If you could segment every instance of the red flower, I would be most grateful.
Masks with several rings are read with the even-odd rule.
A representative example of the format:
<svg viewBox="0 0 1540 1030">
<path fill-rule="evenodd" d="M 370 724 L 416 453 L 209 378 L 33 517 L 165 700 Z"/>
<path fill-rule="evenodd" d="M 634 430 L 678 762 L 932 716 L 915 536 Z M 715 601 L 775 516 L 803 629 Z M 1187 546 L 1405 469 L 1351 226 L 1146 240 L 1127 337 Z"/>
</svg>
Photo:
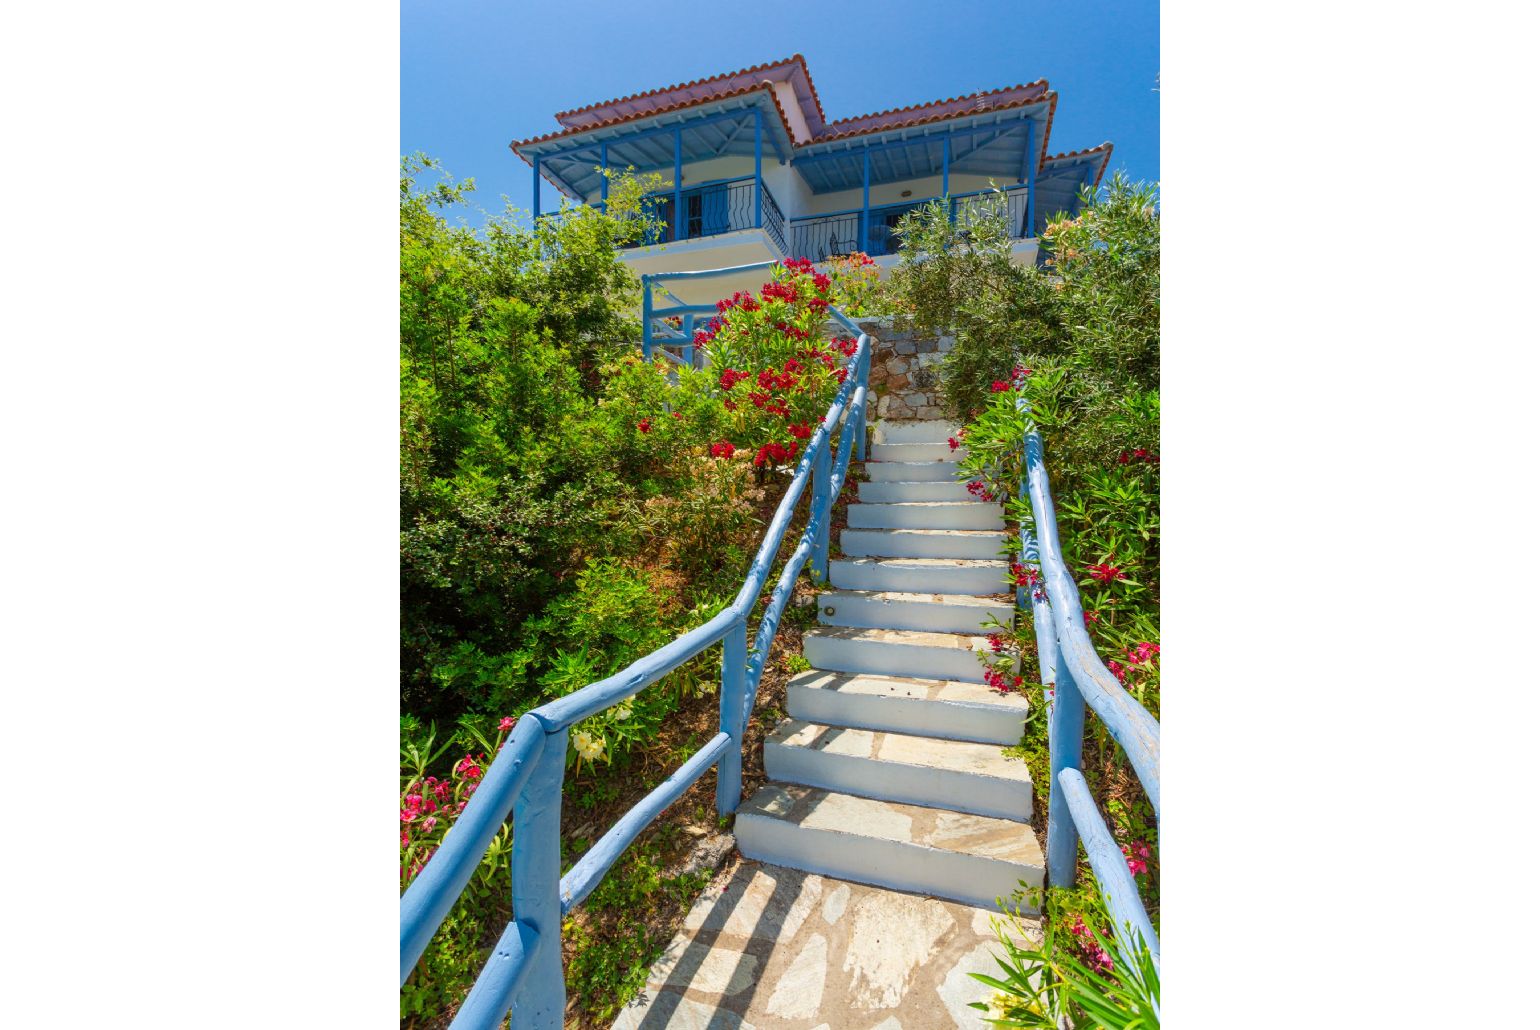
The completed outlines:
<svg viewBox="0 0 1540 1030">
<path fill-rule="evenodd" d="M 481 767 L 467 754 L 455 767 L 455 772 L 464 778 L 474 780 L 479 778 L 482 773 Z"/>
<path fill-rule="evenodd" d="M 751 374 L 745 371 L 739 371 L 729 368 L 722 373 L 719 382 L 722 389 L 730 391 L 738 382 L 752 378 Z"/>
<path fill-rule="evenodd" d="M 1012 389 L 1011 384 L 1004 381 L 997 380 L 992 383 L 991 390 L 994 394 L 1008 391 Z"/>
<path fill-rule="evenodd" d="M 797 423 L 788 427 L 788 432 L 794 437 L 800 440 L 804 440 L 809 438 L 812 432 L 811 428 L 806 423 Z"/>
<path fill-rule="evenodd" d="M 737 411 L 737 405 L 734 401 L 724 400 L 723 405 L 724 408 L 729 411 Z"/>
<path fill-rule="evenodd" d="M 726 441 L 722 441 L 712 445 L 710 449 L 711 456 L 714 458 L 731 458 L 735 452 L 734 445 Z"/>
<path fill-rule="evenodd" d="M 651 432 L 652 426 L 650 418 L 644 418 L 637 425 L 637 429 L 644 434 Z"/>
<path fill-rule="evenodd" d="M 1104 584 L 1110 584 L 1115 581 L 1127 578 L 1124 570 L 1109 564 L 1100 563 L 1087 566 L 1092 578 Z"/>
<path fill-rule="evenodd" d="M 955 437 L 948 437 L 949 450 L 953 451 L 957 450 L 960 445 L 958 439 Z"/>
<path fill-rule="evenodd" d="M 504 717 L 499 721 L 498 728 L 498 732 L 506 732 L 514 728 L 515 720 L 511 717 Z"/>
</svg>

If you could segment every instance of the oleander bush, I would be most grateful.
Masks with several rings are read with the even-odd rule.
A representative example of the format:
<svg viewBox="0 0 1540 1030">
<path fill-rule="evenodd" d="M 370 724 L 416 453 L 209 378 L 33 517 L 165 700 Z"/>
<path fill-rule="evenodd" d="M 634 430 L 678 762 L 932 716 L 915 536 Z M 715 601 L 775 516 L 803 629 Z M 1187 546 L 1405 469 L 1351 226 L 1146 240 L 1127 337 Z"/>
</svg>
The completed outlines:
<svg viewBox="0 0 1540 1030">
<path fill-rule="evenodd" d="M 658 178 L 612 174 L 607 212 L 571 205 L 529 227 L 509 209 L 477 232 L 458 222 L 475 192 L 420 155 L 403 160 L 400 199 L 401 886 L 404 890 L 435 852 L 523 712 L 612 674 L 717 614 L 735 596 L 773 504 L 846 374 L 855 342 L 826 332 L 827 308 L 841 287 L 803 261 L 777 267 L 762 290 L 728 299 L 696 339 L 713 357 L 710 373 L 638 357 L 640 282 L 617 257 L 617 247 L 645 237 L 653 223 L 641 200 Z M 662 946 L 663 907 L 699 887 L 698 878 L 663 878 L 646 842 L 638 842 L 590 899 L 593 921 L 570 927 L 568 990 L 585 1025 L 608 1018 Z M 626 797 L 662 763 L 678 766 L 658 743 L 683 704 L 716 689 L 717 656 L 701 655 L 628 700 L 571 728 L 568 802 L 581 813 Z M 401 992 L 403 1026 L 439 1027 L 464 996 L 509 917 L 508 835 L 504 829 Z M 850 291 L 866 290 L 864 266 L 852 265 Z M 573 859 L 589 841 L 564 840 Z"/>
</svg>

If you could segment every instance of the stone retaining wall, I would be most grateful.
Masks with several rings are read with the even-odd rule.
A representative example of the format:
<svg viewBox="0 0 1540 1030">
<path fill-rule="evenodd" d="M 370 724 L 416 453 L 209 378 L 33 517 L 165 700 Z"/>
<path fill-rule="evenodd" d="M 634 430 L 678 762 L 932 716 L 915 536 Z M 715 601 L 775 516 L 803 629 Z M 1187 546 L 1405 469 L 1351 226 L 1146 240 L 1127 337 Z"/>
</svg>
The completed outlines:
<svg viewBox="0 0 1540 1030">
<path fill-rule="evenodd" d="M 880 322 L 862 322 L 861 327 L 874 341 L 869 387 L 876 395 L 876 417 L 895 421 L 942 418 L 940 368 L 944 353 L 955 343 L 953 337 L 897 332 L 890 325 Z"/>
</svg>

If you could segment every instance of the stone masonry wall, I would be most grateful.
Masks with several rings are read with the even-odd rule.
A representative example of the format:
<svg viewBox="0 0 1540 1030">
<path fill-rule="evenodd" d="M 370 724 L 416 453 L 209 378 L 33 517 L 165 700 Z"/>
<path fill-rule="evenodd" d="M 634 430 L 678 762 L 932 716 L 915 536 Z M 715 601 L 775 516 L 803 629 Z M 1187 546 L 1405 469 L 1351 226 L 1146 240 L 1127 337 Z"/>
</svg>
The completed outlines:
<svg viewBox="0 0 1540 1030">
<path fill-rule="evenodd" d="M 874 341 L 869 387 L 876 395 L 876 414 L 878 418 L 896 421 L 942 418 L 940 371 L 939 367 L 944 355 L 954 342 L 952 337 L 896 332 L 891 326 L 878 322 L 862 322 L 861 327 Z"/>
</svg>

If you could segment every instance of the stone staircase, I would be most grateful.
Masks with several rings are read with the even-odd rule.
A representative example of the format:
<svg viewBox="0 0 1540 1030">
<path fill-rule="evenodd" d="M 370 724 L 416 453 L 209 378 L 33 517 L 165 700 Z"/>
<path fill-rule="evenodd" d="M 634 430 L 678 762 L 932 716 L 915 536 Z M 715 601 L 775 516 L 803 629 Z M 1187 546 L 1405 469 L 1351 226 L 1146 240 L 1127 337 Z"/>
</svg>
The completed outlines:
<svg viewBox="0 0 1540 1030">
<path fill-rule="evenodd" d="M 995 972 L 988 922 L 999 898 L 1044 881 L 1044 858 L 1032 827 L 1032 787 L 1024 762 L 1006 759 L 1001 747 L 1019 742 L 1029 701 L 988 688 L 974 650 L 988 647 L 983 625 L 992 615 L 1008 626 L 1014 617 L 1014 598 L 1004 593 L 1007 562 L 998 556 L 1004 526 L 1002 506 L 973 499 L 958 479 L 949 423 L 925 421 L 879 424 L 866 471 L 830 570 L 832 589 L 819 595 L 819 625 L 803 634 L 803 654 L 814 668 L 789 681 L 788 715 L 763 745 L 767 784 L 739 807 L 734 829 L 741 856 L 766 864 L 739 873 L 721 894 L 702 896 L 685 928 L 616 1027 L 750 1026 L 844 1026 L 848 1015 L 881 1019 L 884 1030 L 910 1026 L 977 1026 L 979 1013 L 965 1005 L 981 995 L 966 971 Z M 842 926 L 838 918 L 790 932 L 776 921 L 838 886 L 858 892 L 877 929 Z M 775 914 L 743 915 L 744 899 L 773 889 L 790 892 Z M 775 944 L 767 949 L 750 930 L 724 938 L 708 929 L 757 919 Z M 924 947 L 907 956 L 915 935 L 931 935 Z M 738 979 L 702 971 L 731 970 Z"/>
<path fill-rule="evenodd" d="M 879 424 L 857 503 L 850 505 L 839 545 L 844 556 L 830 561 L 831 591 L 819 595 L 819 625 L 803 634 L 803 653 L 813 667 L 787 685 L 789 716 L 765 742 L 764 761 L 769 783 L 738 809 L 735 834 L 745 857 L 830 876 L 992 908 L 997 897 L 1043 880 L 1043 858 L 1033 831 L 1031 782 L 1023 762 L 1005 759 L 1000 746 L 1019 742 L 1028 701 L 990 689 L 974 651 L 988 647 L 981 625 L 992 616 L 1009 625 L 1014 616 L 1014 600 L 1003 592 L 1007 562 L 998 555 L 1004 523 L 1002 506 L 973 499 L 956 477 L 956 453 L 946 441 L 957 429 L 941 421 Z"/>
</svg>

